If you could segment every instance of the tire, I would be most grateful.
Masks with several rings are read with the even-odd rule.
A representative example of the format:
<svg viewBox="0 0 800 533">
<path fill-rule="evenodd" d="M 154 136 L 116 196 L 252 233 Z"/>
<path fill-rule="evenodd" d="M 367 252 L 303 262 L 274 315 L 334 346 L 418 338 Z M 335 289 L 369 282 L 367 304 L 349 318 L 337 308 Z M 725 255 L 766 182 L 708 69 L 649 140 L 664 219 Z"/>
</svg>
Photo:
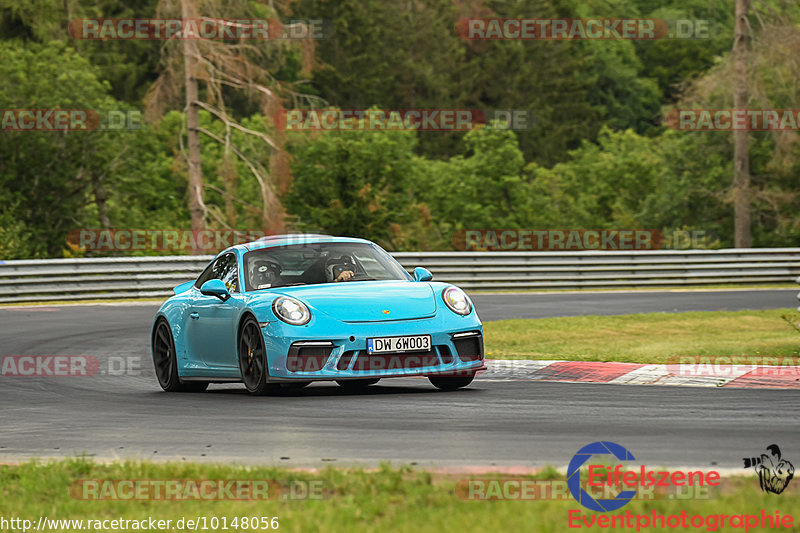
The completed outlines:
<svg viewBox="0 0 800 533">
<path fill-rule="evenodd" d="M 162 318 L 157 323 L 152 341 L 152 351 L 155 374 L 162 389 L 167 392 L 204 392 L 208 386 L 208 382 L 182 382 L 178 373 L 176 352 L 171 329 L 167 321 Z"/>
<path fill-rule="evenodd" d="M 459 377 L 433 376 L 428 376 L 429 381 L 437 388 L 443 390 L 454 390 L 465 387 L 471 384 L 475 376 L 474 374 L 469 376 Z"/>
<path fill-rule="evenodd" d="M 281 390 L 280 385 L 267 382 L 268 372 L 267 356 L 261 329 L 253 316 L 248 316 L 242 324 L 239 337 L 238 350 L 238 356 L 242 380 L 248 392 L 254 395 L 260 396 L 277 393 Z"/>
<path fill-rule="evenodd" d="M 364 378 L 366 379 L 346 380 L 336 380 L 336 383 L 346 390 L 352 391 L 365 389 L 367 387 L 375 384 L 379 382 L 381 378 Z"/>
</svg>

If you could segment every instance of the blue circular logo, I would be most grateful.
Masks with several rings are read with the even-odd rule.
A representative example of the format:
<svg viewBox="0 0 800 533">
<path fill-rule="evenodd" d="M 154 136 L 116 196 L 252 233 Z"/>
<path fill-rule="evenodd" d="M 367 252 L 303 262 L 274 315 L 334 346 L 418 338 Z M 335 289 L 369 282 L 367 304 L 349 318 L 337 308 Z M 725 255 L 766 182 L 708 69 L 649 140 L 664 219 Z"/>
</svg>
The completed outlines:
<svg viewBox="0 0 800 533">
<path fill-rule="evenodd" d="M 607 441 L 598 441 L 583 447 L 573 457 L 569 464 L 567 474 L 567 483 L 571 494 L 578 503 L 587 508 L 594 511 L 604 512 L 613 511 L 621 508 L 634 498 L 637 492 L 636 490 L 621 491 L 612 499 L 595 499 L 591 496 L 581 487 L 580 469 L 593 455 L 613 455 L 618 461 L 630 461 L 635 460 L 634 456 L 625 448 L 615 443 Z"/>
</svg>

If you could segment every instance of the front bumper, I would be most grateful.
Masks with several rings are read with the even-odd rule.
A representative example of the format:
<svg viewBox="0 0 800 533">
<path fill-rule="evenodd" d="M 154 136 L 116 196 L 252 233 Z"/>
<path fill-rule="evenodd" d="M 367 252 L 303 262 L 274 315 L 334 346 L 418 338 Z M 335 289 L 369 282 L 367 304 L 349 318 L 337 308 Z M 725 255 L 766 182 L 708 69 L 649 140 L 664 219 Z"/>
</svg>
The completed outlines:
<svg viewBox="0 0 800 533">
<path fill-rule="evenodd" d="M 427 319 L 350 323 L 337 321 L 336 328 L 307 328 L 287 325 L 281 322 L 266 323 L 263 329 L 268 358 L 270 381 L 281 382 L 438 375 L 470 375 L 484 369 L 483 330 L 480 322 L 474 313 L 466 317 L 435 316 Z M 431 335 L 431 351 L 388 354 L 367 354 L 367 338 L 402 335 Z M 332 335 L 325 331 L 336 331 Z"/>
</svg>

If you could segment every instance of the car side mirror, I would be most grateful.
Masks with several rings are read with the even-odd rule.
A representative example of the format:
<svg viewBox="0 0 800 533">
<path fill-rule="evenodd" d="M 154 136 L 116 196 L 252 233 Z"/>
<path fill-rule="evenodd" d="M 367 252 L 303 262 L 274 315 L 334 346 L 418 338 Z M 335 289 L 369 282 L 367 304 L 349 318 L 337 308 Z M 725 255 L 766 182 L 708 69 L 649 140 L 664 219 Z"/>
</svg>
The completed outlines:
<svg viewBox="0 0 800 533">
<path fill-rule="evenodd" d="M 415 281 L 420 282 L 429 281 L 433 279 L 433 276 L 431 272 L 425 268 L 421 267 L 417 267 L 413 270 L 414 274 Z"/>
<path fill-rule="evenodd" d="M 230 298 L 231 295 L 223 281 L 219 279 L 212 279 L 207 281 L 201 286 L 200 291 L 203 295 L 210 296 L 214 296 L 218 298 L 223 302 Z"/>
</svg>

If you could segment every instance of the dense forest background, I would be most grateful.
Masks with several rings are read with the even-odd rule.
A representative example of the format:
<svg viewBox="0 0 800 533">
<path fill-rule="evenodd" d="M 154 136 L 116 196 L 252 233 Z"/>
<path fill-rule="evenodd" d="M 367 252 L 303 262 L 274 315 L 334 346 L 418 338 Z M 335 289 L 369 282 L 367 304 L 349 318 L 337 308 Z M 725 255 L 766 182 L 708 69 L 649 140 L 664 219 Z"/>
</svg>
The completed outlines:
<svg viewBox="0 0 800 533">
<path fill-rule="evenodd" d="M 638 228 L 705 232 L 710 247 L 733 246 L 733 144 L 731 132 L 682 132 L 665 126 L 665 115 L 675 108 L 733 108 L 734 0 L 404 0 L 228 0 L 0 0 L 0 109 L 87 109 L 140 111 L 144 119 L 140 129 L 82 132 L 0 132 L 0 259 L 76 256 L 87 253 L 67 246 L 66 235 L 77 228 L 192 229 L 184 64 L 187 50 L 196 54 L 203 203 L 195 206 L 205 228 L 320 232 L 369 238 L 392 250 L 452 249 L 452 234 L 464 228 Z M 78 40 L 68 30 L 70 21 L 81 18 L 160 18 L 180 16 L 189 3 L 195 15 L 226 18 L 261 17 L 292 21 L 325 20 L 325 38 L 252 42 L 180 43 L 151 40 Z M 749 132 L 751 228 L 754 247 L 797 246 L 800 241 L 800 138 L 797 131 Z M 607 17 L 709 20 L 708 39 L 533 41 L 469 41 L 456 35 L 455 22 L 464 17 Z M 748 108 L 800 109 L 800 3 L 780 0 L 763 0 L 750 5 L 747 72 Z M 282 109 L 327 108 L 526 110 L 530 128 L 516 131 L 497 125 L 466 132 L 378 131 L 285 132 L 275 127 L 274 118 Z"/>
</svg>

